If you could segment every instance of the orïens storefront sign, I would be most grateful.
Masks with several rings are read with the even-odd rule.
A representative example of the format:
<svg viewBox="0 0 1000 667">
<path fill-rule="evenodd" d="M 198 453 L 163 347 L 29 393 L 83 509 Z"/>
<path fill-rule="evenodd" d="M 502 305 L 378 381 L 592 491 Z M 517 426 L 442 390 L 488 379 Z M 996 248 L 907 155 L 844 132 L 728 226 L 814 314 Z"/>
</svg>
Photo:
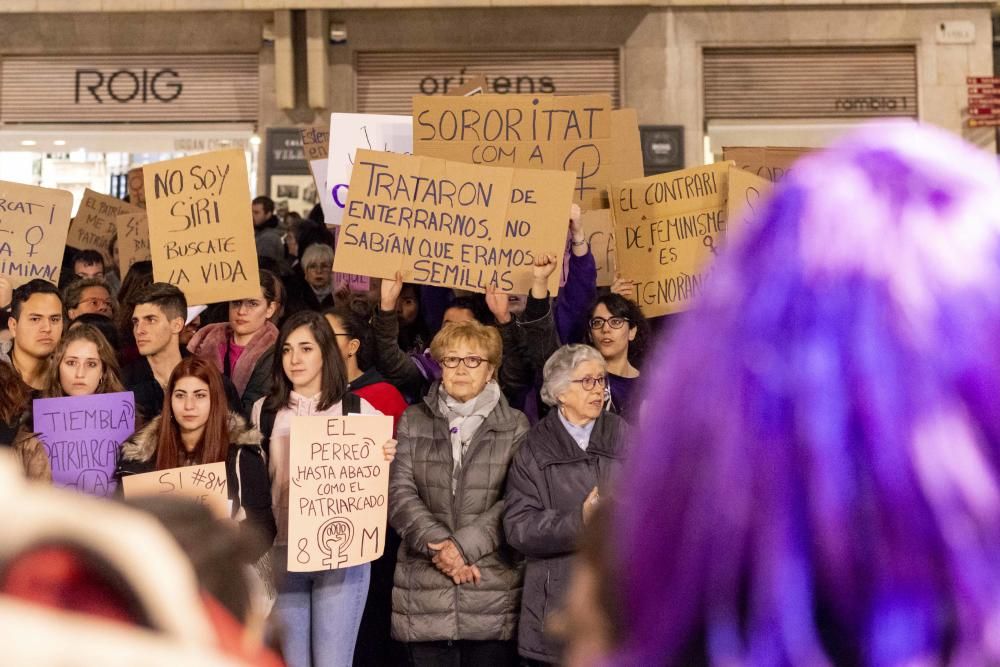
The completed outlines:
<svg viewBox="0 0 1000 667">
<path fill-rule="evenodd" d="M 166 56 L 89 56 L 7 57 L 0 60 L 3 88 L 0 97 L 0 123 L 137 123 L 182 122 L 254 122 L 258 114 L 258 56 L 254 54 Z"/>
</svg>

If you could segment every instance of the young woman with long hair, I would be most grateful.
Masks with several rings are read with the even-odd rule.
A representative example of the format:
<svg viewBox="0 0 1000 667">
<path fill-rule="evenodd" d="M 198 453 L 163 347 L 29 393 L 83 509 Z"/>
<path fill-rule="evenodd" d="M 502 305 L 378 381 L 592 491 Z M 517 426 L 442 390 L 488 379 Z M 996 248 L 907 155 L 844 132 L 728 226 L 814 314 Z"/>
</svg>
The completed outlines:
<svg viewBox="0 0 1000 667">
<path fill-rule="evenodd" d="M 229 497 L 232 502 L 232 516 L 241 520 L 241 529 L 249 533 L 257 547 L 252 554 L 254 561 L 266 552 L 273 541 L 276 532 L 270 499 L 270 485 L 259 432 L 249 426 L 241 416 L 230 411 L 221 375 L 210 362 L 198 357 L 187 357 L 176 366 L 168 381 L 162 413 L 123 445 L 117 473 L 118 477 L 186 466 L 225 462 Z"/>
<path fill-rule="evenodd" d="M 70 328 L 62 338 L 54 351 L 46 371 L 43 397 L 80 396 L 120 392 L 124 390 L 120 377 L 117 355 L 102 333 L 94 325 L 82 324 Z"/>
<path fill-rule="evenodd" d="M 589 343 L 600 352 L 607 365 L 607 408 L 612 412 L 629 417 L 633 409 L 631 395 L 639 383 L 641 364 L 650 333 L 649 324 L 636 303 L 618 294 L 608 293 L 598 297 L 590 309 L 587 324 Z"/>
<path fill-rule="evenodd" d="M 350 665 L 369 586 L 370 564 L 318 572 L 286 573 L 288 509 L 290 471 L 289 466 L 290 429 L 293 416 L 309 415 L 382 414 L 367 401 L 349 392 L 346 374 L 329 322 L 316 312 L 302 311 L 292 315 L 282 327 L 274 349 L 279 356 L 273 368 L 271 394 L 254 404 L 252 420 L 268 440 L 272 501 L 277 527 L 273 561 L 281 582 L 275 608 L 284 630 L 284 655 L 290 667 L 308 667 L 312 665 Z M 393 461 L 397 443 L 390 439 L 383 446 L 385 460 Z"/>
<path fill-rule="evenodd" d="M 0 359 L 0 448 L 11 447 L 26 477 L 33 480 L 51 481 L 51 469 L 49 459 L 42 444 L 32 430 L 31 419 L 31 397 L 32 389 L 24 383 L 12 365 L 6 361 Z"/>
</svg>

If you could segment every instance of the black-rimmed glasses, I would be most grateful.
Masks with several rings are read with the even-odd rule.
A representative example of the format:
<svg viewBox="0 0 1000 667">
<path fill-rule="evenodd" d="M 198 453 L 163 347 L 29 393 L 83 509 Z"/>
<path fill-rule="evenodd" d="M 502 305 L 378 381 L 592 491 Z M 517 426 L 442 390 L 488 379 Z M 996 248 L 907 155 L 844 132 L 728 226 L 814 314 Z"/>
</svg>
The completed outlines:
<svg viewBox="0 0 1000 667">
<path fill-rule="evenodd" d="M 590 318 L 589 325 L 592 330 L 601 330 L 606 322 L 612 329 L 621 329 L 625 324 L 631 322 L 627 317 L 614 316 L 610 318 L 596 317 Z"/>
<path fill-rule="evenodd" d="M 450 356 L 442 358 L 440 363 L 445 367 L 453 369 L 458 367 L 460 363 L 464 364 L 467 368 L 473 369 L 478 367 L 488 360 L 481 357 L 472 355 L 464 357 Z"/>
</svg>

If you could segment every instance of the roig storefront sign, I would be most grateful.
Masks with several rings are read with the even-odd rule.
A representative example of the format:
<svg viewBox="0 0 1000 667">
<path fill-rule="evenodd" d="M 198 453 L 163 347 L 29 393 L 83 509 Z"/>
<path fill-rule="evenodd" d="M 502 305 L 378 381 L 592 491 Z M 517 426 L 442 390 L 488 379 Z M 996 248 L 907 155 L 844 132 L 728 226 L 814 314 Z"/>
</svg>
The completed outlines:
<svg viewBox="0 0 1000 667">
<path fill-rule="evenodd" d="M 0 123 L 107 123 L 221 122 L 248 123 L 256 121 L 259 107 L 258 54 L 233 54 L 229 55 L 179 55 L 11 57 L 0 60 L 0 75 L 3 81 L 3 94 L 0 98 Z"/>
<path fill-rule="evenodd" d="M 100 104 L 107 102 L 115 102 L 123 104 L 136 102 L 145 103 L 152 102 L 169 103 L 175 101 L 183 93 L 183 84 L 179 73 L 174 68 L 164 68 L 152 71 L 147 68 L 136 70 L 125 68 L 110 71 L 93 68 L 77 68 L 75 75 L 75 102 L 80 105 L 82 96 L 85 102 L 89 97 Z"/>
</svg>

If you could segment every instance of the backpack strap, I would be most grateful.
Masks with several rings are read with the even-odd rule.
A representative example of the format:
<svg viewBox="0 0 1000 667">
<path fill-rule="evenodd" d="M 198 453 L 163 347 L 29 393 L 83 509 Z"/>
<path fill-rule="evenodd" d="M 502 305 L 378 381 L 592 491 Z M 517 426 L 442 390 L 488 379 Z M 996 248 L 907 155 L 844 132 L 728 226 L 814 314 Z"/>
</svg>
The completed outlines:
<svg viewBox="0 0 1000 667">
<path fill-rule="evenodd" d="M 262 407 L 260 417 L 259 430 L 262 435 L 261 447 L 264 453 L 266 460 L 269 455 L 269 442 L 276 418 L 276 412 Z"/>
<path fill-rule="evenodd" d="M 354 393 L 349 391 L 343 395 L 341 403 L 342 405 L 342 415 L 356 414 L 360 414 L 361 410 L 361 397 Z"/>
</svg>

